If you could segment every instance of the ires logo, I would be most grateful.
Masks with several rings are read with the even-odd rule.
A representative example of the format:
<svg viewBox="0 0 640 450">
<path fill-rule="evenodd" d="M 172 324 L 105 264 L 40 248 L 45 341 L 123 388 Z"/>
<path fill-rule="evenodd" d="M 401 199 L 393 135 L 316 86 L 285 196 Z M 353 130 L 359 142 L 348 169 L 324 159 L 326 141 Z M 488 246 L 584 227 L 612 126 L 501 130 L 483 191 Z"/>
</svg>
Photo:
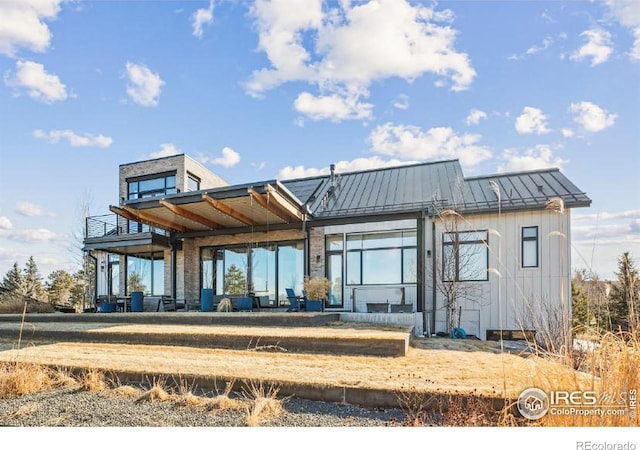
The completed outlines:
<svg viewBox="0 0 640 450">
<path fill-rule="evenodd" d="M 551 391 L 549 394 L 549 401 L 551 406 L 561 407 L 562 406 L 596 406 L 598 399 L 597 393 L 594 391 Z"/>
<path fill-rule="evenodd" d="M 577 408 L 591 408 L 597 406 L 598 398 L 596 391 L 566 391 L 558 390 L 547 393 L 540 389 L 536 388 L 527 388 L 518 396 L 517 407 L 521 415 L 526 418 L 532 420 L 536 420 L 543 417 L 551 410 L 553 412 L 565 408 L 573 413 L 579 410 Z"/>
</svg>

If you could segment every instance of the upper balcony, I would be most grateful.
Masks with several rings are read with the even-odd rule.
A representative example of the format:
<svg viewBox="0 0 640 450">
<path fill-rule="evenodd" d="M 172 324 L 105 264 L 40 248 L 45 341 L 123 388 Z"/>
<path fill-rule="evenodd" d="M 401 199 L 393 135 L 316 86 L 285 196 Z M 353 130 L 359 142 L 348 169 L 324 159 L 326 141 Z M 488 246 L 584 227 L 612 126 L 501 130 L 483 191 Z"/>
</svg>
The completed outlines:
<svg viewBox="0 0 640 450">
<path fill-rule="evenodd" d="M 171 247 L 167 231 L 121 217 L 115 214 L 86 217 L 84 250 L 100 250 L 122 254 L 134 254 L 160 252 Z"/>
</svg>

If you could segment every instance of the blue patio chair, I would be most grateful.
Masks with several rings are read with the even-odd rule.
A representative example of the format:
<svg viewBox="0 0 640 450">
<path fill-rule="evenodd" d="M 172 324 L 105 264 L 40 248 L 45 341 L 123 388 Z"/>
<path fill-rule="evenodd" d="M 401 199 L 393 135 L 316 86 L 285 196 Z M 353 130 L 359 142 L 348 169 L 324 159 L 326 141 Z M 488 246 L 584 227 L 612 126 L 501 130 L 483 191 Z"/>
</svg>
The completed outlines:
<svg viewBox="0 0 640 450">
<path fill-rule="evenodd" d="M 301 297 L 295 295 L 294 289 L 290 288 L 285 288 L 287 298 L 290 304 L 289 309 L 288 307 L 287 312 L 298 311 L 302 311 L 300 310 L 304 307 L 301 301 Z"/>
</svg>

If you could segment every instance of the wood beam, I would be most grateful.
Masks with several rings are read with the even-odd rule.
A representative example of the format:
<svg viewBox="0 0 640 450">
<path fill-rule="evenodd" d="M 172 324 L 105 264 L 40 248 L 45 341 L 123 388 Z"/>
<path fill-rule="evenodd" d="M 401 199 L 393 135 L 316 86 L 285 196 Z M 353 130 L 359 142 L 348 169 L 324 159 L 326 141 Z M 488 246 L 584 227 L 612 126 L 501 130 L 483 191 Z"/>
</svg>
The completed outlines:
<svg viewBox="0 0 640 450">
<path fill-rule="evenodd" d="M 187 228 L 179 224 L 156 217 L 150 214 L 125 205 L 123 205 L 122 209 L 137 217 L 135 220 L 145 223 L 151 226 L 171 231 L 185 232 Z"/>
<path fill-rule="evenodd" d="M 273 187 L 267 184 L 265 187 L 270 196 L 270 200 L 274 202 L 282 209 L 293 218 L 302 221 L 304 217 L 302 213 Z"/>
<path fill-rule="evenodd" d="M 248 192 L 251 197 L 264 208 L 269 211 L 283 220 L 287 223 L 289 223 L 291 218 L 287 213 L 283 211 L 274 203 L 269 202 L 260 194 L 253 189 L 248 187 Z"/>
<path fill-rule="evenodd" d="M 215 229 L 222 228 L 220 224 L 207 218 L 195 213 L 188 210 L 183 207 L 173 204 L 163 199 L 159 203 L 164 207 L 176 214 L 180 216 L 198 223 L 203 225 L 211 229 Z"/>
<path fill-rule="evenodd" d="M 246 225 L 257 225 L 257 222 L 218 200 L 213 198 L 206 194 L 202 195 L 203 200 L 215 209 L 220 212 Z"/>
<path fill-rule="evenodd" d="M 128 220 L 137 221 L 138 217 L 128 212 L 121 208 L 111 205 L 110 204 L 109 209 L 110 211 Z"/>
</svg>

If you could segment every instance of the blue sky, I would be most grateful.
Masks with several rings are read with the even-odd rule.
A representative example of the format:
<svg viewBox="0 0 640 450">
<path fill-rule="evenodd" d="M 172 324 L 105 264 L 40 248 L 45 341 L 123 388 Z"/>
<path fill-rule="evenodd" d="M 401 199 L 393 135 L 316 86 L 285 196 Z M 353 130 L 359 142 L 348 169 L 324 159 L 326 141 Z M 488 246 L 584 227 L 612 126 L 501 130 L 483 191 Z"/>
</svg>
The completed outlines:
<svg viewBox="0 0 640 450">
<path fill-rule="evenodd" d="M 0 5 L 0 159 L 0 274 L 33 255 L 43 273 L 73 267 L 71 234 L 80 227 L 80 205 L 88 204 L 93 215 L 108 213 L 108 204 L 118 204 L 118 165 L 157 156 L 187 152 L 230 183 L 313 175 L 327 171 L 334 162 L 340 172 L 409 162 L 459 158 L 468 176 L 557 166 L 594 201 L 591 208 L 572 210 L 573 267 L 591 269 L 604 278 L 612 278 L 617 256 L 626 251 L 640 258 L 640 4 L 637 0 L 557 1 L 471 1 L 407 2 L 403 0 L 353 1 L 115 1 L 1 0 Z"/>
</svg>

